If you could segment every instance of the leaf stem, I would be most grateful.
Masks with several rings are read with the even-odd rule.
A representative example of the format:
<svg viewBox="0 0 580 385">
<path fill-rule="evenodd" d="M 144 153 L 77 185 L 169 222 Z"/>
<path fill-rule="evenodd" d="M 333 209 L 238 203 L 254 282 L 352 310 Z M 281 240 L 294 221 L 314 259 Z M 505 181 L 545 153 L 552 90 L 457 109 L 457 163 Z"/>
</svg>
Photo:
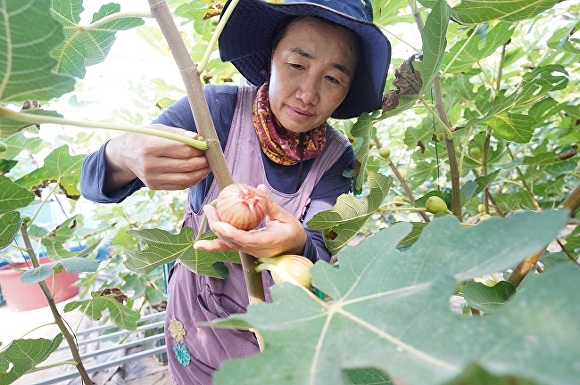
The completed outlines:
<svg viewBox="0 0 580 385">
<path fill-rule="evenodd" d="M 90 24 L 83 26 L 78 25 L 77 29 L 84 31 L 95 30 L 99 28 L 103 25 L 109 22 L 124 18 L 134 17 L 137 18 L 151 18 L 152 16 L 151 12 L 147 12 L 119 12 L 112 14 L 106 16 Z"/>
<path fill-rule="evenodd" d="M 10 244 L 10 248 L 11 247 L 19 251 L 26 252 L 28 251 L 28 249 L 20 246 L 16 244 Z"/>
<path fill-rule="evenodd" d="M 529 196 L 534 206 L 537 211 L 541 211 L 541 209 L 531 189 L 525 180 L 525 178 L 519 166 L 515 166 L 515 169 L 520 179 L 520 183 Z M 509 155 L 512 161 L 516 160 L 515 159 L 515 156 L 511 150 L 508 143 L 507 143 L 506 148 L 507 152 Z"/>
<path fill-rule="evenodd" d="M 28 335 L 34 332 L 35 331 L 40 329 L 44 327 L 50 326 L 56 324 L 53 322 L 49 322 L 44 324 L 36 326 L 36 327 L 26 332 L 20 339 L 23 339 Z"/>
<path fill-rule="evenodd" d="M 491 193 L 488 190 L 488 194 L 484 194 L 484 212 L 489 215 L 489 210 L 488 201 L 492 205 L 498 216 L 503 217 L 505 217 L 505 213 L 503 211 L 499 206 L 493 197 Z M 476 169 L 472 169 L 471 171 L 474 175 L 476 178 L 480 176 Z"/>
<path fill-rule="evenodd" d="M 425 99 L 421 96 L 419 96 L 419 99 L 422 103 L 428 110 L 429 112 L 437 121 L 442 127 L 445 132 L 447 137 L 452 138 L 453 134 L 448 124 L 445 123 L 435 111 L 431 107 Z"/>
<path fill-rule="evenodd" d="M 47 365 L 37 366 L 34 367 L 35 370 L 41 370 L 48 369 L 59 366 L 64 365 L 69 365 L 76 366 L 76 363 L 73 361 L 62 361 L 60 362 L 55 362 L 51 364 Z"/>
<path fill-rule="evenodd" d="M 465 49 L 471 41 L 477 34 L 481 25 L 482 24 L 478 24 L 474 29 L 472 33 L 465 42 L 451 59 L 448 64 L 445 68 L 441 73 L 440 76 L 441 76 L 445 75 L 452 65 Z"/>
<path fill-rule="evenodd" d="M 206 67 L 218 39 L 223 29 L 231 14 L 237 5 L 240 0 L 232 0 L 229 5 L 225 12 L 221 14 L 219 22 L 213 34 L 201 60 L 198 64 L 197 68 L 199 73 L 203 73 Z"/>
<path fill-rule="evenodd" d="M 424 28 L 424 23 L 422 18 L 418 10 L 417 5 L 417 1 L 415 0 L 408 0 L 408 3 L 411 9 L 412 14 L 416 24 L 420 32 L 422 32 Z"/>
<path fill-rule="evenodd" d="M 398 180 L 410 201 L 413 205 L 415 202 L 415 198 L 412 192 L 407 183 L 392 160 L 388 161 L 390 167 L 392 171 L 395 175 Z M 377 135 L 374 136 L 374 141 L 377 147 L 381 149 L 382 145 Z M 430 222 L 429 217 L 423 212 L 419 212 L 419 214 L 426 222 Z"/>
<path fill-rule="evenodd" d="M 35 219 L 39 216 L 42 210 L 42 209 L 48 201 L 49 199 L 59 187 L 58 181 L 50 191 L 47 196 L 43 199 L 42 200 L 35 212 L 31 218 L 30 223 L 34 223 Z"/>
<path fill-rule="evenodd" d="M 398 36 L 392 32 L 391 32 L 387 29 L 380 26 L 378 26 L 381 30 L 382 31 L 395 39 L 399 41 L 403 44 L 407 45 L 411 50 L 416 52 L 420 52 L 421 50 L 420 48 L 416 47 L 409 42 Z"/>
<path fill-rule="evenodd" d="M 0 117 L 3 117 L 21 122 L 32 124 L 56 124 L 65 125 L 88 128 L 102 129 L 106 129 L 144 134 L 169 139 L 186 144 L 201 150 L 207 150 L 208 146 L 208 141 L 189 138 L 185 136 L 141 126 L 112 124 L 101 122 L 91 122 L 71 120 L 57 117 L 40 115 L 20 112 L 10 110 L 4 107 L 0 107 Z"/>
</svg>

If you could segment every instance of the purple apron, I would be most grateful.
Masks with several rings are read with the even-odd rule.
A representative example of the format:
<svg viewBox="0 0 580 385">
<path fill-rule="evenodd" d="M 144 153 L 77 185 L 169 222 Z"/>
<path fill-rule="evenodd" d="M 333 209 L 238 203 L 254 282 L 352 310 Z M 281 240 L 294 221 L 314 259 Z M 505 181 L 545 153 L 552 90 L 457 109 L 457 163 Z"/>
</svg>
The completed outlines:
<svg viewBox="0 0 580 385">
<path fill-rule="evenodd" d="M 175 385 L 212 385 L 212 374 L 224 360 L 248 356 L 259 352 L 258 342 L 253 332 L 202 327 L 197 328 L 196 323 L 209 321 L 226 317 L 231 314 L 244 312 L 248 303 L 248 298 L 241 265 L 228 263 L 229 274 L 227 279 L 223 280 L 195 274 L 177 261 L 171 274 L 168 287 L 168 302 L 165 326 L 165 337 L 168 351 L 169 369 Z M 233 117 L 232 125 L 224 153 L 229 168 L 235 182 L 253 185 L 263 184 L 267 186 L 274 200 L 288 211 L 301 218 L 309 202 L 313 188 L 323 175 L 336 161 L 342 154 L 349 143 L 340 133 L 333 129 L 329 129 L 326 146 L 323 152 L 314 162 L 299 191 L 293 194 L 285 194 L 277 191 L 271 187 L 267 180 L 261 153 L 261 148 L 253 127 L 252 118 L 252 109 L 256 91 L 256 87 L 239 87 L 237 104 Z M 186 207 L 184 225 L 198 229 L 202 213 L 194 213 L 189 202 Z M 262 277 L 267 302 L 271 300 L 269 288 L 274 284 L 268 272 L 263 272 Z M 203 203 L 204 205 L 214 200 L 219 193 L 217 185 L 214 180 Z"/>
</svg>

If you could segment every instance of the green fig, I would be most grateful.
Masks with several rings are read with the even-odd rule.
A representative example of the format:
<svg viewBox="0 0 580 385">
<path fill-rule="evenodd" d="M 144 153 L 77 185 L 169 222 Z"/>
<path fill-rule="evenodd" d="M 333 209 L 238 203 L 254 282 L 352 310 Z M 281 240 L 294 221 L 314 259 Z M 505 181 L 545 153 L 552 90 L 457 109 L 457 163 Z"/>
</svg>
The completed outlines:
<svg viewBox="0 0 580 385">
<path fill-rule="evenodd" d="M 384 159 L 390 159 L 391 152 L 388 146 L 382 146 L 379 150 L 379 155 Z"/>
<path fill-rule="evenodd" d="M 428 212 L 435 214 L 440 213 L 440 212 L 451 213 L 443 199 L 437 196 L 431 196 L 427 199 L 425 207 Z"/>
<path fill-rule="evenodd" d="M 269 258 L 259 258 L 257 261 L 261 263 L 256 267 L 256 271 L 260 272 L 264 270 L 269 270 L 275 283 L 279 284 L 283 282 L 288 282 L 301 285 L 306 288 L 310 288 L 312 279 L 308 270 L 313 266 L 313 262 L 307 258 L 299 255 L 288 254 Z"/>
<path fill-rule="evenodd" d="M 392 201 L 393 205 L 397 207 L 401 207 L 402 206 L 406 203 L 403 197 L 401 196 L 395 196 Z"/>
</svg>

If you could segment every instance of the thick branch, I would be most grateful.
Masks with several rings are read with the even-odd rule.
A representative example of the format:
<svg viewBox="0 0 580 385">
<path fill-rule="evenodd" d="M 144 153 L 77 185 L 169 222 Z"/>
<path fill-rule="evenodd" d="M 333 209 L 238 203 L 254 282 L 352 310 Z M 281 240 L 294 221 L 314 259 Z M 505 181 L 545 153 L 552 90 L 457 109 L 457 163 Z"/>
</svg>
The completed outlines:
<svg viewBox="0 0 580 385">
<path fill-rule="evenodd" d="M 574 215 L 572 214 L 579 208 L 580 204 L 580 185 L 578 185 L 568 196 L 563 202 L 561 206 L 564 208 L 569 208 L 570 210 L 570 215 Z"/>
<path fill-rule="evenodd" d="M 234 182 L 225 160 L 203 91 L 201 80 L 196 65 L 191 58 L 175 24 L 168 6 L 164 0 L 149 0 L 151 12 L 159 25 L 182 76 L 198 132 L 208 143 L 207 156 L 211 169 L 219 188 L 221 189 Z M 265 300 L 261 275 L 255 271 L 256 261 L 254 257 L 244 253 L 240 253 L 250 304 Z"/>
<path fill-rule="evenodd" d="M 460 175 L 453 140 L 448 117 L 445 108 L 441 91 L 440 74 L 435 74 L 433 81 L 433 90 L 437 114 L 432 115 L 443 125 L 444 140 L 448 156 L 450 171 L 452 194 L 452 212 L 461 222 L 462 218 L 461 208 Z M 422 32 L 424 28 L 424 23 L 420 14 L 417 8 L 417 4 L 416 0 L 407 0 L 410 6 L 419 31 Z"/>
<path fill-rule="evenodd" d="M 447 130 L 443 130 L 445 144 L 447 152 L 450 171 L 452 194 L 452 210 L 454 214 L 460 221 L 462 220 L 461 207 L 460 175 L 458 166 L 457 159 L 452 137 L 448 135 Z M 438 74 L 434 76 L 433 85 L 433 90 L 435 102 L 435 106 L 439 116 L 444 125 L 449 128 L 450 126 L 449 120 L 446 113 L 441 90 L 440 78 Z"/>
<path fill-rule="evenodd" d="M 520 263 L 514 270 L 508 279 L 509 282 L 513 283 L 516 287 L 520 284 L 527 274 L 529 274 L 535 266 L 544 252 L 545 248 L 540 251 L 530 256 Z M 562 204 L 561 207 L 570 209 L 570 215 L 579 207 L 580 203 L 580 184 L 571 192 Z"/>
</svg>

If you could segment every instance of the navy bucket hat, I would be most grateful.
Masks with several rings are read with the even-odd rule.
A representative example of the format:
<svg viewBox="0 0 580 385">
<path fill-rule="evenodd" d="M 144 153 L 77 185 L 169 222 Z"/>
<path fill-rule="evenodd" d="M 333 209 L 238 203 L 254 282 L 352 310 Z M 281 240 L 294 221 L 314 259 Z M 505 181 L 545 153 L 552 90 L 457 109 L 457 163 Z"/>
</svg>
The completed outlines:
<svg viewBox="0 0 580 385">
<path fill-rule="evenodd" d="M 273 35 L 279 23 L 288 17 L 297 16 L 315 16 L 349 28 L 359 37 L 361 53 L 351 87 L 343 102 L 333 113 L 332 117 L 342 119 L 355 117 L 364 112 L 370 112 L 381 107 L 382 97 L 391 56 L 391 47 L 387 38 L 373 22 L 371 0 L 287 0 L 283 3 L 273 3 L 262 0 L 240 0 L 231 14 L 219 38 L 220 58 L 224 61 L 230 61 L 250 83 L 259 86 L 267 80 L 262 71 L 270 65 Z M 224 6 L 224 12 L 230 4 L 231 0 Z"/>
</svg>

